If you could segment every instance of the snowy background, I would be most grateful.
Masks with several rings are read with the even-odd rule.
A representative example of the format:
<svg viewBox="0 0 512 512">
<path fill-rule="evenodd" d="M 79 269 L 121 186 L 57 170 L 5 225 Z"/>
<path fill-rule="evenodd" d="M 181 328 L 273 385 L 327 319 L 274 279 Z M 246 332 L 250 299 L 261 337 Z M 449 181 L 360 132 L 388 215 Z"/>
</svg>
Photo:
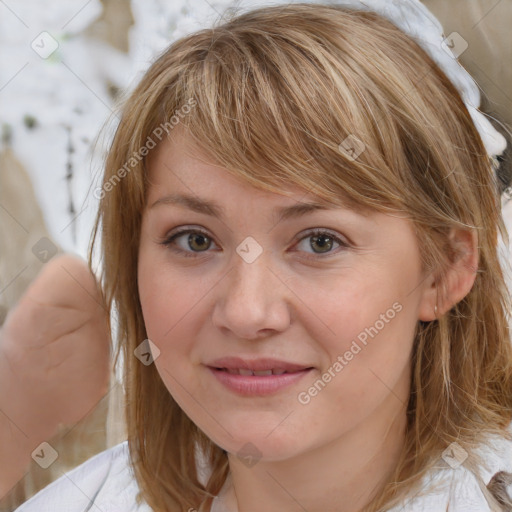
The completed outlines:
<svg viewBox="0 0 512 512">
<path fill-rule="evenodd" d="M 102 162 L 109 134 L 116 121 L 113 111 L 115 92 L 133 86 L 157 54 L 175 39 L 209 24 L 220 17 L 227 7 L 234 6 L 237 2 L 198 0 L 147 1 L 131 0 L 131 23 L 127 24 L 128 53 L 122 52 L 95 36 L 91 28 L 103 12 L 100 0 L 1 0 L 0 5 L 0 123 L 4 136 L 31 177 L 51 237 L 66 251 L 75 252 L 85 258 L 97 204 L 93 191 L 99 182 Z"/>
<path fill-rule="evenodd" d="M 0 0 L 0 125 L 15 154 L 30 175 L 51 237 L 66 251 L 74 252 L 85 258 L 97 204 L 93 189 L 98 186 L 106 143 L 116 120 L 113 110 L 117 91 L 132 87 L 156 55 L 175 39 L 209 24 L 239 5 L 237 1 L 189 0 L 131 0 L 131 12 L 126 21 L 127 52 L 123 52 L 99 37 L 94 28 L 103 11 L 101 0 Z M 244 7 L 264 4 L 261 0 L 244 1 Z M 506 212 L 512 223 L 512 206 L 507 203 Z"/>
</svg>

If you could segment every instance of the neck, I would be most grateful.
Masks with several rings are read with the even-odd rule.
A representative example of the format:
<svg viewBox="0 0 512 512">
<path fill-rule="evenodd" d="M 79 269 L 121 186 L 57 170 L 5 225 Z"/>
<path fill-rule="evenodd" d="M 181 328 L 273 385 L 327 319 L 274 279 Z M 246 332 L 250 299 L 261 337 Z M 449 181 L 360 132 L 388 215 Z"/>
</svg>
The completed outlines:
<svg viewBox="0 0 512 512">
<path fill-rule="evenodd" d="M 305 512 L 324 512 L 331 509 L 340 512 L 359 512 L 365 507 L 388 480 L 396 467 L 404 442 L 406 422 L 406 406 L 398 400 L 396 395 L 390 393 L 386 400 L 362 422 L 330 443 L 310 450 L 292 458 L 279 461 L 260 461 L 250 469 L 233 456 L 229 454 L 230 478 L 226 484 L 221 502 L 216 506 L 215 510 L 246 512 Z"/>
</svg>

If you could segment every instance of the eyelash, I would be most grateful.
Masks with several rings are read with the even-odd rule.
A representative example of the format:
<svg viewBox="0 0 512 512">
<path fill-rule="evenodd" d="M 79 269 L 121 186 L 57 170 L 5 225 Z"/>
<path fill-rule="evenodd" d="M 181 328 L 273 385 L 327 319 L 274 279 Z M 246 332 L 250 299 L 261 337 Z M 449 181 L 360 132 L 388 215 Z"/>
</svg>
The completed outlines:
<svg viewBox="0 0 512 512">
<path fill-rule="evenodd" d="M 167 237 L 158 243 L 185 257 L 201 257 L 203 252 L 204 253 L 210 252 L 208 250 L 196 252 L 192 251 L 186 251 L 178 248 L 173 244 L 177 238 L 186 234 L 199 234 L 206 237 L 215 243 L 213 239 L 209 234 L 199 228 L 189 229 L 183 229 Z M 315 236 L 326 235 L 339 245 L 337 249 L 344 248 L 348 248 L 349 244 L 341 239 L 333 233 L 324 229 L 318 229 L 318 228 L 307 232 L 306 234 L 297 240 L 297 244 L 303 240 Z M 323 254 L 321 253 L 308 253 L 313 255 L 306 256 L 306 259 L 316 259 L 328 257 L 340 251 L 334 251 L 334 250 Z"/>
</svg>

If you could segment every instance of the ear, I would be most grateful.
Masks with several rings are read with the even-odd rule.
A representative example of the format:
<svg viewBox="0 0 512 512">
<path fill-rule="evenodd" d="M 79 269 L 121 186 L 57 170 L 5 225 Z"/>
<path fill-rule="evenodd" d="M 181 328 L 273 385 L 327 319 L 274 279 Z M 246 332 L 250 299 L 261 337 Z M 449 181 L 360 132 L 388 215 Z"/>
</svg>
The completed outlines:
<svg viewBox="0 0 512 512">
<path fill-rule="evenodd" d="M 437 319 L 449 310 L 469 293 L 476 278 L 478 267 L 478 254 L 477 235 L 475 231 L 461 228 L 454 228 L 449 232 L 446 258 L 447 257 L 449 263 L 445 276 L 441 279 L 433 272 L 425 282 L 425 287 L 419 311 L 419 320 L 430 321 Z"/>
</svg>

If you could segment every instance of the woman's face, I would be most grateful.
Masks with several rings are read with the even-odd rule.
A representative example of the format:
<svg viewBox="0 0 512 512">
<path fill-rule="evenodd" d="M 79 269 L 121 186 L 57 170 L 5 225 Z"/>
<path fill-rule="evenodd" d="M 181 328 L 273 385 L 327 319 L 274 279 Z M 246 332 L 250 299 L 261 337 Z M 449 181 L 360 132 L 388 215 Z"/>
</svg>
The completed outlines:
<svg viewBox="0 0 512 512">
<path fill-rule="evenodd" d="M 268 460 L 282 460 L 330 443 L 369 422 L 376 415 L 394 414 L 405 409 L 409 394 L 410 364 L 415 326 L 426 306 L 427 280 L 422 276 L 419 250 L 411 223 L 401 217 L 375 213 L 367 215 L 343 207 L 309 207 L 319 199 L 290 187 L 287 196 L 258 190 L 236 179 L 225 170 L 208 162 L 182 135 L 164 143 L 151 157 L 148 207 L 143 214 L 138 269 L 138 286 L 148 338 L 157 346 L 155 365 L 166 387 L 185 413 L 217 444 L 231 453 L 248 450 Z"/>
</svg>

